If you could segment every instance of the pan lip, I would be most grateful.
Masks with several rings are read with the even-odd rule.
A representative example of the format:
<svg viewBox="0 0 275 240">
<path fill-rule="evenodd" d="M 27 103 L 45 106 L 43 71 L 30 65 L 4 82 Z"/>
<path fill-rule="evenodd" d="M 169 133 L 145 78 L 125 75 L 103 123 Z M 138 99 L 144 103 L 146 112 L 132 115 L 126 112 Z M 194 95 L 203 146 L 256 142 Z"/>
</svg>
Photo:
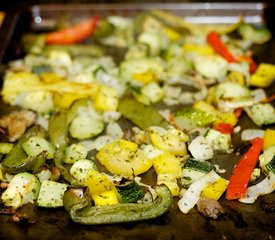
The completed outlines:
<svg viewBox="0 0 275 240">
<path fill-rule="evenodd" d="M 178 11 L 190 9 L 203 11 L 214 10 L 220 11 L 225 10 L 229 10 L 233 12 L 237 10 L 245 10 L 249 13 L 261 14 L 264 9 L 268 8 L 272 5 L 274 8 L 275 4 L 272 4 L 260 2 L 258 3 L 167 3 L 162 3 L 158 4 L 150 3 L 143 3 L 145 4 L 138 3 L 130 4 L 126 3 L 112 4 L 114 3 L 106 4 L 70 4 L 72 5 L 64 4 L 39 4 L 28 6 L 21 11 L 27 11 L 31 13 L 38 13 L 45 11 L 53 12 L 64 11 L 85 11 L 87 12 L 91 10 L 95 11 L 95 8 L 103 11 L 114 10 L 119 10 L 122 12 L 129 10 L 135 10 L 139 9 L 144 10 L 148 10 L 154 8 L 158 8 L 166 10 L 178 10 Z M 14 29 L 16 25 L 16 22 L 20 15 L 20 12 L 15 12 L 13 16 L 10 16 L 10 20 L 12 20 Z M 12 36 L 13 30 L 9 34 L 9 38 L 13 37 Z M 0 63 L 2 57 L 0 48 Z M 204 8 L 198 8 L 202 6 Z M 5 46 L 4 51 L 6 50 Z"/>
<path fill-rule="evenodd" d="M 95 8 L 98 10 L 104 10 L 109 9 L 107 10 L 116 9 L 126 10 L 145 9 L 143 10 L 149 9 L 156 8 L 176 10 L 183 10 L 187 9 L 192 10 L 210 10 L 208 9 L 217 10 L 262 10 L 267 7 L 275 6 L 273 2 L 272 3 L 268 2 L 232 2 L 195 2 L 191 3 L 186 2 L 162 3 L 125 3 L 121 2 L 117 3 L 82 3 L 62 4 L 58 4 L 46 3 L 30 5 L 28 8 L 31 10 L 37 10 L 37 8 L 43 8 L 44 11 L 49 11 L 72 10 L 90 10 Z"/>
</svg>

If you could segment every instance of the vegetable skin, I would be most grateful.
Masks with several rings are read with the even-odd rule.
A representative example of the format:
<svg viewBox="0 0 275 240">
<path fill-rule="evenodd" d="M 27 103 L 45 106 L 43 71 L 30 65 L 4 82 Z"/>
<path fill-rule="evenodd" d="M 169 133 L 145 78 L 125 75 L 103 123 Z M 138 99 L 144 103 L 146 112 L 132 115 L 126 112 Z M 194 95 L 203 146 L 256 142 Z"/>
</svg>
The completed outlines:
<svg viewBox="0 0 275 240">
<path fill-rule="evenodd" d="M 63 199 L 64 203 L 64 207 L 69 214 L 71 219 L 75 222 L 81 224 L 87 225 L 110 224 L 119 223 L 140 221 L 155 218 L 167 212 L 171 204 L 173 199 L 169 189 L 163 185 L 161 186 L 157 186 L 153 189 L 156 191 L 157 198 L 153 202 L 135 203 L 128 203 L 112 205 L 96 206 L 89 206 L 89 199 L 83 194 L 83 190 L 75 189 L 77 190 L 71 189 L 66 192 Z"/>
</svg>

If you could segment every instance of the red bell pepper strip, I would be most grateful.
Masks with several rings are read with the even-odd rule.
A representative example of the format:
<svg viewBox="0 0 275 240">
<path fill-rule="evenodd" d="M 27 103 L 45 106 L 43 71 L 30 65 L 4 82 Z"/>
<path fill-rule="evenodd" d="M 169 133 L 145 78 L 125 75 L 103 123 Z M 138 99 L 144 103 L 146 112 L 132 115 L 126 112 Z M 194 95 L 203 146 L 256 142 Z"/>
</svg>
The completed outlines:
<svg viewBox="0 0 275 240">
<path fill-rule="evenodd" d="M 63 45 L 70 44 L 74 44 L 82 41 L 86 39 L 93 34 L 96 28 L 99 18 L 98 16 L 94 16 L 92 19 L 84 21 L 74 26 L 64 29 L 52 32 L 46 34 L 45 39 L 46 44 L 59 44 Z"/>
<path fill-rule="evenodd" d="M 242 157 L 233 170 L 233 174 L 231 175 L 229 184 L 227 188 L 226 197 L 229 201 L 230 200 L 238 199 L 244 196 L 252 173 L 257 163 L 259 155 L 260 155 L 263 144 L 263 139 L 258 137 L 250 141 L 252 145 L 249 149 Z"/>
<path fill-rule="evenodd" d="M 238 118 L 240 118 L 242 114 L 243 110 L 242 108 L 236 108 L 234 111 L 235 116 Z"/>
<path fill-rule="evenodd" d="M 222 133 L 227 134 L 232 134 L 233 132 L 233 126 L 231 124 L 227 123 L 219 123 L 215 125 L 214 128 L 216 130 Z"/>
<path fill-rule="evenodd" d="M 221 40 L 219 35 L 215 32 L 210 32 L 207 37 L 207 41 L 210 46 L 212 47 L 215 52 L 231 63 L 237 63 L 235 62 L 245 61 L 249 63 L 250 68 L 250 72 L 251 74 L 255 72 L 257 68 L 257 64 L 256 63 L 251 57 L 243 56 L 239 56 L 237 60 L 233 55 L 227 48 Z"/>
<path fill-rule="evenodd" d="M 253 58 L 246 56 L 239 56 L 237 60 L 240 61 L 245 61 L 249 63 L 249 66 L 250 74 L 253 74 L 256 70 L 258 66 L 257 64 L 253 59 Z"/>
<path fill-rule="evenodd" d="M 232 55 L 230 51 L 228 51 L 228 50 L 224 44 L 220 39 L 219 35 L 215 32 L 210 32 L 207 36 L 207 40 L 208 44 L 212 47 L 215 52 L 224 58 L 229 62 L 232 63 L 237 62 L 237 61 L 233 55 Z"/>
<path fill-rule="evenodd" d="M 269 103 L 275 101 L 275 94 L 273 94 L 273 95 L 269 97 L 262 100 L 261 102 L 264 103 Z"/>
</svg>

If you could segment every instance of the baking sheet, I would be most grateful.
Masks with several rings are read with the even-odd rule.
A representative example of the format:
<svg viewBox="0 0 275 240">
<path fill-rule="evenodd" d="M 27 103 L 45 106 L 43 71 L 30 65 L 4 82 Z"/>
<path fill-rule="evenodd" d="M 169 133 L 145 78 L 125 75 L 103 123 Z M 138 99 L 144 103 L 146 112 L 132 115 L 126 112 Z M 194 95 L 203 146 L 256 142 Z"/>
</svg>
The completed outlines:
<svg viewBox="0 0 275 240">
<path fill-rule="evenodd" d="M 187 214 L 182 214 L 178 208 L 175 201 L 168 213 L 156 219 L 135 223 L 120 224 L 100 226 L 83 226 L 72 223 L 63 209 L 38 209 L 38 222 L 33 225 L 16 224 L 10 221 L 10 216 L 0 215 L 0 239 L 119 239 L 124 240 L 129 239 L 133 240 L 140 239 L 144 240 L 149 239 L 254 239 L 275 239 L 275 214 L 271 212 L 265 212 L 259 207 L 264 200 L 275 201 L 275 192 L 260 199 L 253 205 L 242 204 L 236 201 L 227 201 L 223 198 L 221 202 L 230 214 L 219 220 L 210 220 L 200 215 L 195 208 Z M 259 3 L 184 3 L 176 4 L 102 4 L 58 5 L 37 5 L 16 11 L 5 18 L 0 35 L 0 60 L 5 63 L 14 58 L 21 57 L 23 53 L 20 48 L 19 40 L 23 33 L 29 31 L 38 32 L 48 30 L 54 27 L 57 17 L 63 14 L 76 18 L 85 18 L 94 14 L 104 16 L 117 14 L 130 17 L 142 11 L 152 9 L 162 9 L 171 11 L 186 18 L 189 22 L 204 23 L 234 23 L 241 14 L 247 22 L 261 25 L 266 21 L 267 25 L 274 29 L 274 5 Z M 257 61 L 275 62 L 275 44 L 273 39 L 270 43 L 255 49 Z M 215 160 L 222 167 L 226 168 L 228 176 L 239 157 L 233 154 L 229 155 L 219 154 Z M 248 127 L 254 127 L 250 120 L 244 116 L 241 121 L 241 125 Z M 274 93 L 275 89 L 274 83 L 268 90 L 269 94 Z M 240 136 L 236 135 L 233 140 L 237 145 L 240 141 Z M 0 114 L 6 109 L 1 105 Z M 153 171 L 148 174 L 153 176 Z"/>
</svg>

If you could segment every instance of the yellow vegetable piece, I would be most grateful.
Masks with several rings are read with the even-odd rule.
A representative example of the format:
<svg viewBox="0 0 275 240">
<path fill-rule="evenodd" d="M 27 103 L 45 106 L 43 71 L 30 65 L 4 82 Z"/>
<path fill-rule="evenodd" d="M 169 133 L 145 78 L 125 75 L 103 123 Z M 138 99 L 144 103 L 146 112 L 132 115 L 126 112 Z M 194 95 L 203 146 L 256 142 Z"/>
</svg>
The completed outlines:
<svg viewBox="0 0 275 240">
<path fill-rule="evenodd" d="M 263 150 L 265 150 L 269 148 L 270 147 L 275 145 L 275 130 L 271 129 L 267 129 L 264 134 L 263 141 Z"/>
<path fill-rule="evenodd" d="M 216 93 L 215 95 L 216 91 L 217 86 L 216 88 L 216 86 L 213 86 L 208 89 L 208 94 L 206 98 L 206 102 L 212 104 L 216 102 Z"/>
<path fill-rule="evenodd" d="M 60 82 L 65 80 L 56 74 L 51 72 L 44 72 L 40 74 L 40 77 L 41 81 L 47 84 L 50 84 Z"/>
<path fill-rule="evenodd" d="M 113 88 L 105 86 L 100 86 L 97 93 L 95 94 L 94 99 L 94 106 L 97 110 L 106 111 L 114 111 L 117 109 L 118 105 L 118 101 L 119 95 L 118 97 L 118 92 Z"/>
<path fill-rule="evenodd" d="M 146 84 L 157 80 L 156 75 L 152 72 L 148 71 L 150 72 L 140 73 L 135 73 L 132 75 L 132 79 L 133 79 L 142 83 Z"/>
<path fill-rule="evenodd" d="M 118 204 L 119 202 L 118 197 L 117 199 L 117 194 L 115 190 L 111 190 L 109 191 L 103 192 L 99 194 L 96 194 L 92 195 L 92 198 L 94 201 L 95 206 L 108 205 Z"/>
<path fill-rule="evenodd" d="M 111 173 L 118 174 L 127 177 L 140 174 L 145 172 L 153 165 L 153 161 L 147 158 L 142 150 L 138 149 L 138 145 L 135 143 L 121 139 L 120 139 L 106 145 L 98 152 L 96 156 L 100 163 L 106 167 Z"/>
<path fill-rule="evenodd" d="M 258 67 L 255 73 L 251 76 L 250 81 L 250 85 L 258 87 L 262 87 L 265 88 L 270 86 L 274 80 L 275 78 L 275 65 L 263 63 L 261 63 Z"/>
<path fill-rule="evenodd" d="M 243 86 L 246 86 L 246 80 L 244 75 L 240 72 L 232 71 L 232 73 L 231 71 L 227 77 L 227 80 L 238 83 L 239 84 Z"/>
<path fill-rule="evenodd" d="M 2 181 L 4 179 L 2 170 L 0 168 L 0 181 Z"/>
<path fill-rule="evenodd" d="M 229 181 L 223 178 L 220 178 L 219 180 L 205 188 L 202 192 L 201 195 L 202 197 L 209 198 L 214 200 L 218 200 L 222 195 L 225 191 L 228 185 Z"/>
<path fill-rule="evenodd" d="M 166 151 L 179 156 L 184 156 L 187 154 L 187 150 L 185 142 L 187 142 L 189 138 L 186 134 L 179 130 L 173 128 L 171 129 L 166 130 L 158 127 L 154 127 L 150 128 L 150 133 L 149 133 L 151 141 L 152 141 L 153 145 L 161 150 Z"/>
<path fill-rule="evenodd" d="M 164 152 L 166 153 L 161 154 L 154 158 L 154 168 L 157 174 L 157 175 L 164 174 L 171 174 L 174 178 L 178 178 L 182 177 L 182 166 L 180 158 L 179 158 L 172 154 L 168 152 Z"/>
<path fill-rule="evenodd" d="M 90 94 L 73 93 L 55 93 L 54 96 L 54 103 L 56 107 L 61 108 L 69 108 L 70 106 L 75 100 L 88 97 L 89 95 Z"/>
<path fill-rule="evenodd" d="M 192 44 L 186 43 L 185 45 L 184 43 L 182 47 L 185 52 L 192 52 L 196 53 L 200 55 L 211 55 L 215 53 L 213 49 L 214 48 L 212 48 L 208 45 L 204 45 Z"/>
<path fill-rule="evenodd" d="M 177 179 L 175 178 L 173 174 L 159 174 L 157 177 L 157 185 L 165 184 L 169 189 L 171 192 L 173 196 L 179 196 L 180 189 L 177 183 Z"/>
<path fill-rule="evenodd" d="M 238 119 L 234 113 L 233 112 L 229 112 L 223 113 L 219 112 L 218 116 L 217 114 L 217 119 L 215 120 L 213 124 L 214 126 L 219 123 L 227 123 L 232 125 L 233 126 L 237 125 Z"/>
<path fill-rule="evenodd" d="M 216 118 L 218 113 L 218 112 L 214 106 L 207 102 L 203 101 L 197 101 L 193 104 L 193 108 L 198 109 L 204 111 L 213 116 L 213 118 Z"/>
<path fill-rule="evenodd" d="M 84 186 L 87 186 L 89 190 L 91 196 L 115 189 L 115 187 L 112 181 L 109 180 L 106 176 L 99 172 L 95 170 L 91 170 L 88 175 L 84 181 Z"/>
<path fill-rule="evenodd" d="M 175 41 L 180 39 L 181 38 L 181 34 L 177 32 L 171 28 L 167 27 L 165 27 L 164 30 L 165 34 L 167 35 L 170 40 Z"/>
<path fill-rule="evenodd" d="M 229 112 L 223 113 L 217 110 L 214 106 L 207 102 L 203 101 L 199 101 L 195 103 L 194 103 L 193 107 L 200 110 L 204 111 L 213 116 L 214 120 L 215 119 L 213 123 L 214 126 L 218 124 L 219 123 L 228 123 L 232 125 L 233 126 L 237 124 L 238 120 L 238 119 L 234 113 L 233 112 Z"/>
</svg>

